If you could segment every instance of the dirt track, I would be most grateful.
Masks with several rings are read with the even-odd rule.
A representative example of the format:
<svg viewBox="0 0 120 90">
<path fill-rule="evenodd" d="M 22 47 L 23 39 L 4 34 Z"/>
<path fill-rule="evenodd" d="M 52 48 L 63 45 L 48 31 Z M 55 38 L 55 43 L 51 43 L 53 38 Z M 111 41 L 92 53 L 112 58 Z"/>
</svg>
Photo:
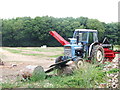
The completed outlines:
<svg viewBox="0 0 120 90">
<path fill-rule="evenodd" d="M 23 69 L 28 65 L 39 65 L 43 67 L 45 69 L 47 69 L 50 65 L 54 63 L 54 58 L 44 57 L 31 56 L 27 56 L 25 55 L 12 53 L 6 50 L 4 50 L 0 49 L 0 50 L 2 53 L 0 55 L 1 55 L 0 57 L 4 63 L 5 64 L 4 66 L 0 66 L 0 71 L 3 73 L 0 73 L 0 81 L 4 82 L 4 81 L 12 78 L 12 80 L 14 80 L 16 76 L 19 72 L 19 71 Z"/>
</svg>

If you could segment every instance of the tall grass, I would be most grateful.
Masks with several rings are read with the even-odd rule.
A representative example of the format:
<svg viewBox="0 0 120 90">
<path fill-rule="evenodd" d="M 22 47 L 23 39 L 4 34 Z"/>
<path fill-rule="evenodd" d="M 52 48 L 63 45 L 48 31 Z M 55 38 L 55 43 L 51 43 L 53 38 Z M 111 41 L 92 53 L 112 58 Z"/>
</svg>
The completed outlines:
<svg viewBox="0 0 120 90">
<path fill-rule="evenodd" d="M 19 81 L 13 84 L 11 83 L 4 83 L 2 84 L 4 88 L 8 88 L 6 87 L 11 88 L 19 87 L 32 88 L 96 88 L 98 87 L 100 83 L 106 83 L 106 78 L 107 80 L 106 74 L 107 73 L 102 71 L 102 67 L 96 67 L 96 65 L 88 64 L 90 63 L 85 63 L 85 65 L 79 69 L 74 71 L 75 72 L 71 75 L 65 75 L 57 76 L 49 77 L 45 78 L 45 74 L 44 73 L 40 73 L 42 74 L 36 76 L 35 74 L 30 80 L 29 80 L 25 82 L 22 82 L 22 84 L 19 83 L 22 81 Z M 53 74 L 57 73 L 54 70 Z"/>
<path fill-rule="evenodd" d="M 101 71 L 103 70 L 99 68 L 98 69 L 95 65 L 87 64 L 86 65 L 82 67 L 78 70 L 74 71 L 73 75 L 69 76 L 62 76 L 50 78 L 49 80 L 53 85 L 54 86 L 58 88 L 97 88 L 95 87 L 99 86 L 100 83 L 106 83 L 106 79 L 105 72 Z"/>
</svg>

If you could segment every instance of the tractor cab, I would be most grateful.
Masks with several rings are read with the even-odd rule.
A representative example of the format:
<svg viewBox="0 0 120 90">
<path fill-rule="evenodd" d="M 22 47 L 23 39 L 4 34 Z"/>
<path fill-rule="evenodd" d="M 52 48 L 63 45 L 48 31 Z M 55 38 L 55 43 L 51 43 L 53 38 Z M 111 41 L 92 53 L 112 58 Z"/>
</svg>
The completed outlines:
<svg viewBox="0 0 120 90">
<path fill-rule="evenodd" d="M 73 40 L 71 40 L 71 43 L 75 43 L 76 40 L 76 44 L 80 44 L 80 43 L 85 45 L 85 44 L 92 44 L 93 42 L 98 42 L 98 37 L 97 37 L 97 30 L 88 30 L 88 29 L 76 29 L 73 35 Z M 74 40 L 74 41 L 73 41 Z"/>
</svg>

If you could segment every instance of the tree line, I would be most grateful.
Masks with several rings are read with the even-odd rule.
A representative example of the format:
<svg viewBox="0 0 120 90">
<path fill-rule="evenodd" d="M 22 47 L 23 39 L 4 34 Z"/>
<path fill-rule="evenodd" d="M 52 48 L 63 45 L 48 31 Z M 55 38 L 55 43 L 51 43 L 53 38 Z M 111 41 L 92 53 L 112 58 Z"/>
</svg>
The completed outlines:
<svg viewBox="0 0 120 90">
<path fill-rule="evenodd" d="M 103 37 L 107 37 L 110 42 L 110 43 L 115 44 L 120 44 L 120 39 L 119 41 L 120 33 L 118 27 L 118 23 L 116 22 L 112 23 L 108 23 L 100 22 L 99 20 L 95 19 L 90 19 L 86 17 L 80 17 L 76 18 L 70 17 L 62 18 L 58 18 L 47 16 L 43 16 L 41 17 L 37 17 L 33 18 L 29 17 L 19 17 L 11 19 L 2 19 L 2 32 L 0 32 L 1 35 L 2 33 L 2 46 L 30 46 L 39 46 L 43 45 L 52 46 L 60 46 L 62 45 L 49 34 L 49 31 L 56 31 L 63 37 L 67 40 L 69 41 L 68 38 L 72 37 L 73 33 L 75 29 L 93 29 L 98 30 L 98 36 L 100 43 L 105 38 Z"/>
</svg>

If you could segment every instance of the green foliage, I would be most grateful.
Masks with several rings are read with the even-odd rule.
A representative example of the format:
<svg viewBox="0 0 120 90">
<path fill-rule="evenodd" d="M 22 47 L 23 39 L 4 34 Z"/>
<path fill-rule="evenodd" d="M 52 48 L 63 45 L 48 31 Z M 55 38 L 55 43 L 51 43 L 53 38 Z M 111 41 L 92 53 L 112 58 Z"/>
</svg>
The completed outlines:
<svg viewBox="0 0 120 90">
<path fill-rule="evenodd" d="M 92 66 L 88 64 L 83 67 L 79 69 L 81 70 L 76 71 L 72 77 L 65 79 L 66 80 L 62 82 L 66 84 L 67 84 L 68 87 L 73 88 L 96 88 L 96 86 L 103 82 L 105 82 L 105 73 L 101 71 L 103 70 L 99 70 L 93 66 Z"/>
<path fill-rule="evenodd" d="M 101 83 L 106 83 L 107 78 L 106 77 L 106 73 L 101 70 L 103 69 L 101 66 L 101 69 L 97 67 L 94 65 L 87 63 L 85 65 L 78 70 L 74 71 L 75 72 L 71 75 L 65 75 L 57 76 L 47 77 L 46 79 L 45 74 L 42 70 L 39 72 L 34 72 L 34 74 L 30 80 L 24 82 L 18 81 L 14 83 L 3 83 L 3 88 L 13 88 L 17 87 L 32 88 L 97 88 L 97 86 Z M 55 72 L 57 71 L 54 71 L 50 73 L 54 74 L 57 73 Z"/>
<path fill-rule="evenodd" d="M 37 71 L 34 71 L 32 77 L 30 78 L 32 82 L 33 81 L 36 82 L 36 81 L 45 80 L 46 75 L 44 71 L 44 70 L 39 71 L 41 70 Z"/>
<path fill-rule="evenodd" d="M 56 77 L 48 78 L 49 82 L 50 83 L 54 86 L 52 87 L 63 88 L 95 88 L 101 83 L 105 83 L 106 81 L 106 75 L 105 75 L 106 73 L 102 71 L 102 66 L 101 69 L 93 65 L 86 63 L 86 65 L 82 67 L 78 70 L 74 71 L 74 73 L 72 75 L 68 76 L 65 75 Z"/>
<path fill-rule="evenodd" d="M 15 86 L 13 84 L 9 83 L 5 83 L 1 84 L 2 86 L 2 88 L 13 88 Z"/>
<path fill-rule="evenodd" d="M 3 88 L 1 89 L 8 88 L 15 88 L 16 86 L 16 88 L 21 86 L 22 84 L 20 81 L 18 82 L 10 82 L 0 83 L 1 87 Z"/>
<path fill-rule="evenodd" d="M 110 42 L 114 44 L 118 44 L 116 45 L 120 44 L 119 41 L 119 39 L 120 35 L 118 27 L 118 23 L 109 23 L 105 25 L 105 32 L 104 36 L 107 37 Z"/>
<path fill-rule="evenodd" d="M 97 29 L 98 31 L 99 41 L 103 42 L 102 41 L 104 37 L 104 36 L 108 37 L 111 43 L 116 44 L 120 44 L 120 43 L 119 39 L 120 35 L 118 28 L 118 24 L 116 23 L 109 23 L 107 24 L 103 22 L 101 22 L 96 19 L 89 19 L 86 17 L 73 18 L 71 17 L 61 18 L 57 18 L 46 16 L 42 16 L 44 17 L 37 17 L 33 18 L 27 17 L 20 17 L 13 19 L 8 19 L 0 20 L 1 21 L 2 21 L 2 37 L 3 46 L 39 46 L 43 45 L 52 46 L 60 46 L 62 45 L 49 34 L 49 31 L 53 31 L 54 30 L 56 31 L 67 40 L 68 40 L 68 38 L 72 37 L 74 29 Z"/>
<path fill-rule="evenodd" d="M 113 73 L 115 73 L 120 72 L 120 69 L 115 68 L 113 69 L 112 69 L 107 72 L 108 74 Z"/>
</svg>

